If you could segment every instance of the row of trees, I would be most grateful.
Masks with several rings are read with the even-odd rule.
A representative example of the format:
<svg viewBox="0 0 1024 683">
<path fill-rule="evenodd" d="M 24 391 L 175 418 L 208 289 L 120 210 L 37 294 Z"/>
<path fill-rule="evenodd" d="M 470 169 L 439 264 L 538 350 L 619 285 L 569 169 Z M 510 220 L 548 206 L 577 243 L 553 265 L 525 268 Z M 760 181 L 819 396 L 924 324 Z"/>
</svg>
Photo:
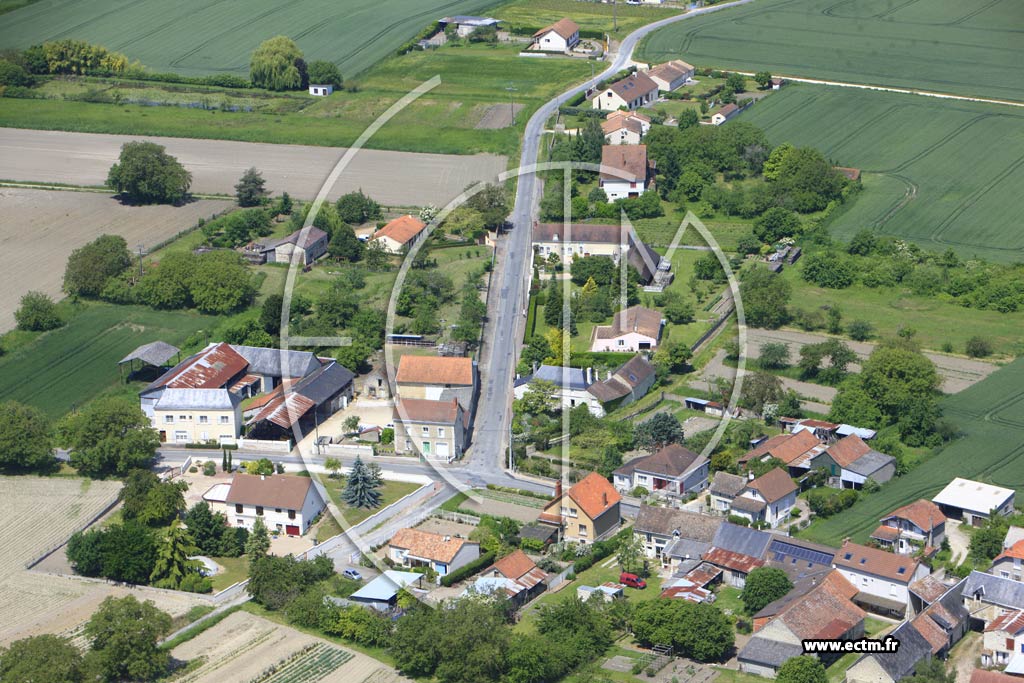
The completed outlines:
<svg viewBox="0 0 1024 683">
<path fill-rule="evenodd" d="M 265 41 L 253 52 L 250 64 L 250 77 L 254 86 L 277 91 L 306 89 L 310 85 L 331 85 L 337 88 L 343 85 L 342 75 L 334 63 L 320 60 L 307 63 L 301 50 L 294 41 L 285 36 L 276 36 Z"/>
</svg>

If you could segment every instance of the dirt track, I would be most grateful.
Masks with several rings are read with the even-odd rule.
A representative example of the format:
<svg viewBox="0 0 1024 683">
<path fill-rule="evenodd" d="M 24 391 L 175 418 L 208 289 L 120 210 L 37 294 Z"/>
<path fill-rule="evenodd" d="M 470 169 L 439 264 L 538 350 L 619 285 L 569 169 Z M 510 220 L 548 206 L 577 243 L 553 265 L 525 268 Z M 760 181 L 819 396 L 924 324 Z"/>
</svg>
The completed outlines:
<svg viewBox="0 0 1024 683">
<path fill-rule="evenodd" d="M 132 251 L 141 243 L 147 249 L 187 228 L 194 226 L 199 218 L 208 218 L 234 204 L 225 200 L 200 200 L 181 207 L 161 206 L 128 207 L 109 195 L 96 193 L 8 188 L 0 188 L 0 243 L 4 248 L 4 266 L 0 271 L 0 333 L 14 327 L 14 314 L 22 295 L 31 290 L 38 290 L 59 299 L 64 269 L 70 252 L 103 234 L 123 235 Z M 12 161 L 0 151 L 0 167 Z"/>
<path fill-rule="evenodd" d="M 346 149 L 338 148 L 176 138 L 142 137 L 0 128 L 0 179 L 78 185 L 102 185 L 124 142 L 145 139 L 164 145 L 193 175 L 193 192 L 233 194 L 235 184 L 245 169 L 255 165 L 263 174 L 268 189 L 276 193 L 284 191 L 299 199 L 312 199 Z M 506 157 L 486 154 L 468 156 L 361 150 L 341 175 L 329 197 L 333 199 L 347 192 L 360 189 L 381 203 L 401 206 L 444 205 L 472 182 L 491 180 L 506 167 Z"/>
</svg>

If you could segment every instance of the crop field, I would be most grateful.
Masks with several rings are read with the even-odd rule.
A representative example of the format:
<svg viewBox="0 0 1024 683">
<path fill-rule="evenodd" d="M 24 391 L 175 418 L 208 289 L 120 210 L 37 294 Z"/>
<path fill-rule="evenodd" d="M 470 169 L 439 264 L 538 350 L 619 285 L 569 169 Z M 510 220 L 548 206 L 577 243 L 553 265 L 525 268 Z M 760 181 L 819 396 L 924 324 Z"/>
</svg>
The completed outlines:
<svg viewBox="0 0 1024 683">
<path fill-rule="evenodd" d="M 1018 228 L 1017 198 L 1024 194 L 1024 111 L 1014 107 L 938 100 L 933 98 L 822 86 L 791 85 L 753 106 L 738 119 L 763 128 L 773 144 L 785 142 L 815 147 L 839 165 L 861 168 L 864 191 L 846 210 L 829 224 L 837 236 L 846 239 L 865 227 L 917 243 L 921 247 L 935 252 L 953 248 L 962 257 L 979 257 L 1004 263 L 1024 260 L 1024 234 Z"/>
<path fill-rule="evenodd" d="M 218 319 L 187 312 L 156 311 L 140 306 L 118 306 L 96 303 L 79 312 L 63 327 L 41 335 L 27 344 L 0 358 L 0 400 L 13 399 L 40 408 L 52 418 L 60 417 L 74 407 L 82 405 L 106 390 L 114 390 L 120 383 L 117 362 L 139 345 L 160 340 L 179 346 L 193 332 L 211 329 Z"/>
<path fill-rule="evenodd" d="M 178 594 L 141 588 L 130 590 L 95 581 L 48 574 L 25 569 L 25 565 L 63 544 L 74 532 L 83 527 L 115 500 L 121 484 L 115 481 L 93 481 L 67 477 L 18 477 L 0 477 L 0 497 L 4 502 L 5 515 L 0 527 L 0 602 L 0 644 L 42 632 L 76 634 L 105 596 L 133 594 L 140 599 L 153 599 L 158 607 L 174 614 L 182 614 L 203 599 L 191 594 Z"/>
<path fill-rule="evenodd" d="M 340 649 L 323 640 L 246 612 L 235 612 L 219 623 L 173 649 L 171 655 L 178 660 L 202 659 L 202 666 L 175 680 L 181 683 L 221 683 L 227 675 L 231 680 L 279 683 L 323 681 L 327 683 L 344 683 L 362 681 L 378 671 L 389 672 L 385 665 L 367 656 Z M 397 676 L 390 680 L 401 680 Z"/>
<path fill-rule="evenodd" d="M 616 6 L 597 2 L 582 2 L 578 0 L 518 0 L 489 11 L 490 16 L 500 19 L 512 27 L 540 29 L 567 16 L 579 25 L 582 31 L 593 31 L 608 32 L 611 36 L 621 38 L 641 26 L 681 12 L 679 7 L 652 5 L 629 5 L 618 2 Z"/>
<path fill-rule="evenodd" d="M 1024 81 L 1019 77 L 1018 66 L 1024 62 L 1024 43 L 1019 39 L 1024 20 L 1018 0 L 988 0 L 967 4 L 953 0 L 760 0 L 755 3 L 666 27 L 650 35 L 641 46 L 638 60 L 655 62 L 680 57 L 694 65 L 751 71 L 766 70 L 783 75 L 930 90 L 947 93 L 1024 101 Z"/>
<path fill-rule="evenodd" d="M 964 435 L 902 477 L 893 480 L 846 511 L 812 526 L 800 535 L 815 541 L 838 546 L 847 535 L 863 543 L 884 514 L 917 498 L 931 498 L 953 478 L 958 476 L 1013 488 L 1024 494 L 1024 359 L 1018 359 L 972 387 L 941 402 L 945 417 L 957 425 Z"/>
<path fill-rule="evenodd" d="M 371 149 L 462 154 L 489 152 L 512 156 L 518 150 L 520 133 L 530 115 L 541 104 L 592 73 L 587 60 L 519 58 L 519 45 L 472 45 L 447 47 L 388 58 L 352 82 L 357 91 L 339 91 L 323 99 L 300 93 L 279 94 L 252 90 L 202 88 L 163 84 L 65 79 L 45 82 L 31 92 L 44 99 L 0 98 L 0 127 L 215 139 L 337 147 L 351 145 L 379 116 L 413 89 L 438 75 L 441 83 L 405 107 L 365 143 Z M 503 128 L 477 128 L 495 105 L 519 105 L 514 124 Z"/>
<path fill-rule="evenodd" d="M 149 248 L 195 225 L 199 218 L 209 218 L 231 206 L 234 202 L 215 200 L 200 200 L 180 207 L 164 206 L 127 207 L 106 194 L 0 187 L 0 210 L 5 218 L 0 223 L 0 241 L 5 247 L 5 263 L 0 272 L 0 333 L 14 327 L 13 315 L 23 294 L 35 289 L 59 299 L 66 258 L 75 249 L 103 234 L 122 235 L 133 250 L 139 245 Z M 55 169 L 67 166 L 66 150 L 60 150 L 58 156 L 63 156 L 63 164 L 54 161 Z M 0 178 L 12 171 L 0 168 Z M 11 163 L 15 161 L 6 155 L 1 155 Z"/>
<path fill-rule="evenodd" d="M 83 39 L 125 54 L 155 71 L 195 75 L 226 73 L 248 75 L 250 55 L 263 40 L 280 34 L 295 39 L 307 60 L 327 60 L 337 64 L 347 79 L 387 56 L 429 24 L 445 15 L 476 14 L 495 4 L 494 0 L 433 0 L 429 2 L 390 0 L 375 2 L 315 0 L 299 4 L 260 0 L 188 1 L 171 4 L 148 0 L 125 4 L 116 0 L 43 0 L 6 14 L 0 29 L 0 48 L 22 48 L 49 40 L 66 38 Z"/>
</svg>

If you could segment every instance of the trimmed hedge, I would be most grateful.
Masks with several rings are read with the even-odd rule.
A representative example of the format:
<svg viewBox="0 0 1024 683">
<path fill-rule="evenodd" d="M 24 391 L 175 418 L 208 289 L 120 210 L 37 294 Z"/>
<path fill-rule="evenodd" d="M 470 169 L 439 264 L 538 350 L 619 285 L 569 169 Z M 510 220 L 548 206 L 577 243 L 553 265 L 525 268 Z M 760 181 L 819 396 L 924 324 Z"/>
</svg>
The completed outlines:
<svg viewBox="0 0 1024 683">
<path fill-rule="evenodd" d="M 441 578 L 441 584 L 447 588 L 460 581 L 476 574 L 492 564 L 496 558 L 494 552 L 487 552 L 474 561 L 457 569 Z"/>
<path fill-rule="evenodd" d="M 607 558 L 617 551 L 625 535 L 632 535 L 632 528 L 627 528 L 619 532 L 611 538 L 605 541 L 598 541 L 592 544 L 592 552 L 588 555 L 581 558 L 575 561 L 573 567 L 573 572 L 578 575 L 598 562 Z"/>
</svg>

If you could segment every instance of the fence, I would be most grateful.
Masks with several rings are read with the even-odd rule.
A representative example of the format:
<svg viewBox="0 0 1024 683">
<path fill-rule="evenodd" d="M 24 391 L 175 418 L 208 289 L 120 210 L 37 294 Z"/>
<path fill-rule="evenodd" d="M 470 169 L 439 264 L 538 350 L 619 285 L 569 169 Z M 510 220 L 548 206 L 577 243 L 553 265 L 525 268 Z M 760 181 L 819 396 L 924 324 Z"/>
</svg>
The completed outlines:
<svg viewBox="0 0 1024 683">
<path fill-rule="evenodd" d="M 475 526 L 479 525 L 480 521 L 480 518 L 472 515 L 469 515 L 452 511 L 436 510 L 431 516 L 448 521 L 467 524 Z"/>
<path fill-rule="evenodd" d="M 373 446 L 357 444 L 325 444 L 316 446 L 320 455 L 329 456 L 357 456 L 365 458 L 374 456 L 374 450 Z"/>
<path fill-rule="evenodd" d="M 236 445 L 239 450 L 253 450 L 268 451 L 276 453 L 288 454 L 292 451 L 293 445 L 292 440 L 280 441 L 263 440 L 244 438 L 240 437 L 232 440 L 225 439 L 223 445 Z"/>
</svg>

